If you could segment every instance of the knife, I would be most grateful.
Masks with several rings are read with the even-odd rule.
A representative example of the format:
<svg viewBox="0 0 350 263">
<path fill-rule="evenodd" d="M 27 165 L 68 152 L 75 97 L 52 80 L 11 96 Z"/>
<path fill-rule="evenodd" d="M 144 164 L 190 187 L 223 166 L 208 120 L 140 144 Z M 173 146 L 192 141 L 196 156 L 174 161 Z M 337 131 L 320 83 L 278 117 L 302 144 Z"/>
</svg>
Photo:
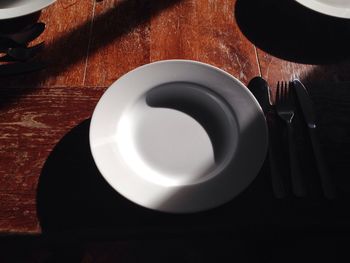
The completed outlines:
<svg viewBox="0 0 350 263">
<path fill-rule="evenodd" d="M 274 129 L 273 117 L 274 115 L 274 109 L 270 102 L 270 91 L 267 82 L 263 78 L 259 77 L 255 77 L 248 83 L 248 88 L 252 93 L 259 103 L 265 115 L 268 127 L 269 143 L 267 160 L 266 160 L 269 164 L 272 186 L 273 192 L 275 197 L 279 199 L 286 197 L 286 188 L 283 180 L 281 171 L 279 168 L 276 156 L 276 150 L 271 142 L 276 138 L 273 133 Z"/>
<path fill-rule="evenodd" d="M 300 80 L 296 79 L 293 82 L 293 86 L 296 92 L 297 96 L 305 121 L 307 125 L 310 137 L 315 158 L 317 167 L 319 174 L 324 195 L 328 199 L 334 199 L 336 196 L 335 191 L 335 187 L 329 175 L 329 170 L 325 161 L 317 133 L 316 117 L 314 110 L 313 104 L 305 87 Z"/>
</svg>

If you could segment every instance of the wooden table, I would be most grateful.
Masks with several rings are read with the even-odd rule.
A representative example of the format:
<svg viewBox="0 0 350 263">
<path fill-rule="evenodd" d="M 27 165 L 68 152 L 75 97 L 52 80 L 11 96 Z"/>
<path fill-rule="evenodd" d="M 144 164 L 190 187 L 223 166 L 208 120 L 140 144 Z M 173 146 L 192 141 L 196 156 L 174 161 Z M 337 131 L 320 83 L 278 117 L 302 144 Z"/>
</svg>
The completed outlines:
<svg viewBox="0 0 350 263">
<path fill-rule="evenodd" d="M 350 80 L 349 53 L 349 22 L 317 14 L 291 1 L 267 0 L 263 1 L 245 0 L 124 0 L 85 1 L 67 0 L 58 0 L 55 4 L 42 11 L 39 20 L 46 23 L 46 30 L 37 42 L 45 40 L 47 46 L 39 58 L 50 64 L 44 71 L 21 76 L 2 78 L 0 85 L 0 233 L 29 234 L 38 234 L 42 232 L 40 217 L 40 202 L 45 204 L 45 198 L 39 188 L 47 183 L 63 197 L 70 182 L 57 160 L 63 158 L 77 174 L 88 171 L 79 167 L 85 160 L 74 147 L 65 155 L 64 147 L 81 139 L 88 151 L 87 139 L 88 121 L 98 100 L 108 86 L 124 74 L 141 65 L 164 59 L 192 59 L 212 64 L 230 73 L 246 84 L 255 76 L 263 76 L 274 90 L 277 80 L 290 80 L 294 75 L 313 88 L 317 84 L 336 83 Z M 323 111 L 320 121 L 324 141 L 334 174 L 349 168 L 350 124 L 350 89 L 326 87 L 311 89 L 319 113 Z M 49 171 L 59 171 L 64 181 L 48 183 L 46 177 Z M 61 209 L 61 203 L 52 203 L 53 209 Z"/>
</svg>

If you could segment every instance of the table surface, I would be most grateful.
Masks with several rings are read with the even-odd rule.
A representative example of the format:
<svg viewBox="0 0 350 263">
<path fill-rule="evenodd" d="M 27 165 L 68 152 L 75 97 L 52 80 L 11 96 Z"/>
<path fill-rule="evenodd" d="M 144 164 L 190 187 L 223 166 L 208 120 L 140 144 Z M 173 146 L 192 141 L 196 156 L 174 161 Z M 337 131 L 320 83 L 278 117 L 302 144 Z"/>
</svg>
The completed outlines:
<svg viewBox="0 0 350 263">
<path fill-rule="evenodd" d="M 265 1 L 243 0 L 125 0 L 84 1 L 68 0 L 60 0 L 40 13 L 39 21 L 46 22 L 46 30 L 37 42 L 45 40 L 46 46 L 40 58 L 49 64 L 43 71 L 21 76 L 1 78 L 0 87 L 0 233 L 17 233 L 34 234 L 41 233 L 43 225 L 40 204 L 49 205 L 51 210 L 60 210 L 65 203 L 58 200 L 69 202 L 64 196 L 71 183 L 69 175 L 87 172 L 79 167 L 85 160 L 73 146 L 80 147 L 75 142 L 81 139 L 88 152 L 87 137 L 88 123 L 97 102 L 107 87 L 124 74 L 137 67 L 151 62 L 168 59 L 190 59 L 212 64 L 230 73 L 246 84 L 255 76 L 262 76 L 267 80 L 273 92 L 277 81 L 299 77 L 308 87 L 314 87 L 311 93 L 320 117 L 323 143 L 334 174 L 349 170 L 350 122 L 347 117 L 350 112 L 350 89 L 345 85 L 332 88 L 324 83 L 345 83 L 350 80 L 349 52 L 347 35 L 350 31 L 349 21 L 324 16 L 309 10 L 292 1 L 269 0 Z M 45 204 L 45 191 L 39 189 L 48 184 L 56 195 L 56 203 Z M 50 171 L 63 180 L 47 180 Z M 59 164 L 59 157 L 65 158 L 65 163 Z M 61 168 L 69 162 L 70 168 Z M 67 152 L 67 145 L 71 145 Z"/>
</svg>

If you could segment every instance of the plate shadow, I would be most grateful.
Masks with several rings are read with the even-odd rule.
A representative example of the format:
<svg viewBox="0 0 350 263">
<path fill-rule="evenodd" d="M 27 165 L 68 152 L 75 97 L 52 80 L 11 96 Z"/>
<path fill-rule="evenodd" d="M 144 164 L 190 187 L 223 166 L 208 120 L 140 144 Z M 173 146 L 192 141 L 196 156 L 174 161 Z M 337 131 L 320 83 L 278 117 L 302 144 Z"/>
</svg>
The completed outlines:
<svg viewBox="0 0 350 263">
<path fill-rule="evenodd" d="M 314 226 L 321 227 L 330 224 L 334 226 L 331 219 L 333 215 L 322 201 L 287 199 L 280 200 L 273 198 L 267 167 L 263 167 L 253 183 L 242 193 L 231 201 L 217 208 L 202 212 L 190 214 L 168 214 L 144 208 L 128 200 L 115 191 L 104 179 L 99 172 L 93 160 L 89 145 L 89 133 L 90 119 L 87 119 L 74 128 L 63 137 L 55 147 L 49 156 L 42 170 L 37 189 L 37 213 L 43 234 L 49 237 L 66 239 L 67 235 L 71 238 L 102 238 L 113 239 L 181 237 L 198 238 L 205 236 L 236 236 L 242 234 L 247 235 L 251 231 L 261 233 L 299 228 L 299 230 L 306 226 Z"/>
<path fill-rule="evenodd" d="M 350 21 L 321 14 L 313 11 L 301 5 L 293 0 L 266 0 L 262 1 L 256 0 L 237 0 L 235 8 L 235 17 L 238 25 L 244 35 L 255 45 L 260 49 L 274 56 L 290 61 L 311 64 L 324 64 L 338 62 L 350 57 L 349 47 L 350 41 L 349 35 L 350 31 Z"/>
<path fill-rule="evenodd" d="M 54 148 L 43 167 L 39 180 L 37 192 L 37 213 L 43 234 L 77 233 L 84 235 L 109 235 L 113 233 L 119 236 L 145 235 L 150 238 L 165 234 L 189 234 L 199 232 L 211 233 L 222 228 L 240 231 L 240 225 L 248 226 L 257 222 L 261 224 L 269 222 L 271 214 L 270 189 L 266 190 L 266 172 L 264 168 L 256 179 L 246 191 L 232 201 L 220 207 L 199 213 L 187 214 L 168 214 L 144 208 L 128 200 L 119 194 L 107 183 L 99 172 L 92 157 L 89 145 L 89 131 L 90 119 L 87 119 L 67 133 Z"/>
</svg>

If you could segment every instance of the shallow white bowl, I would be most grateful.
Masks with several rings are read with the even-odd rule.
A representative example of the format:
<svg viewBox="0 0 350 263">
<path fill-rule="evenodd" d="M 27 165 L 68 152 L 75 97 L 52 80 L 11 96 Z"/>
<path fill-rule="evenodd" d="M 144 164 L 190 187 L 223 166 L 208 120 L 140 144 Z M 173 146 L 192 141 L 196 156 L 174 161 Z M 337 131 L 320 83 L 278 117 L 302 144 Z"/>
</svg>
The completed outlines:
<svg viewBox="0 0 350 263">
<path fill-rule="evenodd" d="M 108 183 L 123 196 L 140 205 L 155 210 L 174 213 L 186 213 L 200 211 L 216 207 L 230 200 L 242 192 L 255 178 L 264 160 L 267 147 L 267 131 L 265 119 L 260 106 L 247 88 L 237 79 L 225 72 L 211 65 L 187 60 L 168 60 L 149 64 L 138 68 L 119 78 L 103 95 L 97 105 L 92 117 L 90 129 L 90 145 L 93 157 L 99 170 Z"/>
<path fill-rule="evenodd" d="M 0 20 L 5 19 L 9 19 L 18 17 L 34 13 L 35 12 L 39 11 L 55 2 L 57 0 L 0 0 Z"/>
</svg>

